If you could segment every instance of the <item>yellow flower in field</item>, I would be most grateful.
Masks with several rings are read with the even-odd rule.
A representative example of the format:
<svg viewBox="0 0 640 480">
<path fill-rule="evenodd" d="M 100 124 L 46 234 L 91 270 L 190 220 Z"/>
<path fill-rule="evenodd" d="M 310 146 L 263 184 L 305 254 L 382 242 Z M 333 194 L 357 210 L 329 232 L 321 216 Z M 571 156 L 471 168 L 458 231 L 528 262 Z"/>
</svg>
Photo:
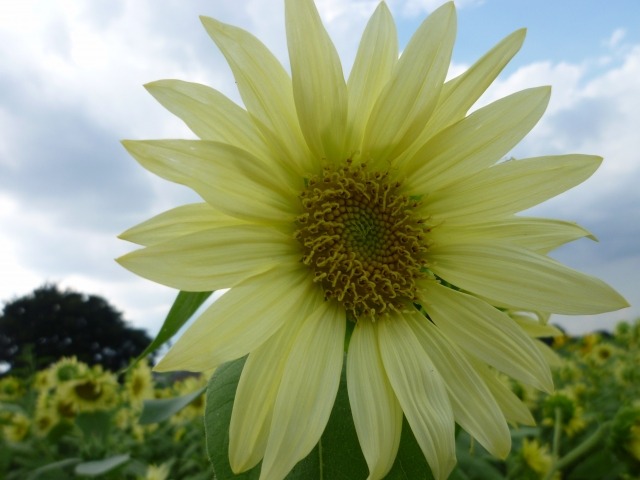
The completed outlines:
<svg viewBox="0 0 640 480">
<path fill-rule="evenodd" d="M 127 374 L 125 385 L 129 401 L 134 405 L 140 406 L 145 399 L 153 398 L 154 394 L 154 386 L 151 369 L 146 361 L 139 361 Z"/>
<path fill-rule="evenodd" d="M 102 369 L 94 367 L 87 373 L 83 377 L 68 381 L 60 385 L 57 391 L 57 395 L 62 403 L 66 405 L 75 413 L 108 410 L 115 407 L 118 401 L 118 385 L 116 377 L 112 373 L 102 371 Z"/>
<path fill-rule="evenodd" d="M 24 386 L 21 381 L 17 378 L 13 376 L 8 376 L 0 379 L 0 401 L 4 401 L 11 402 L 19 400 L 23 396 L 25 391 Z"/>
<path fill-rule="evenodd" d="M 144 480 L 168 480 L 170 472 L 170 466 L 165 463 L 164 464 L 158 465 L 151 464 L 147 468 Z"/>
<path fill-rule="evenodd" d="M 38 408 L 35 413 L 34 418 L 34 431 L 38 436 L 43 437 L 47 435 L 55 425 L 59 422 L 60 418 L 56 411 L 52 408 L 45 408 L 47 409 Z"/>
<path fill-rule="evenodd" d="M 574 394 L 570 391 L 559 391 L 547 397 L 544 401 L 542 410 L 543 414 L 542 424 L 550 427 L 555 426 L 557 411 L 560 415 L 560 421 L 562 428 L 566 435 L 572 437 L 586 428 L 587 424 L 584 418 L 584 409 L 578 403 Z"/>
<path fill-rule="evenodd" d="M 47 370 L 49 377 L 48 383 L 41 379 L 41 383 L 51 387 L 55 387 L 65 382 L 79 378 L 85 375 L 90 370 L 88 365 L 82 362 L 79 362 L 76 357 L 64 357 L 57 362 L 50 366 Z"/>
<path fill-rule="evenodd" d="M 605 364 L 617 354 L 618 349 L 609 343 L 599 343 L 592 348 L 590 352 L 586 355 L 586 359 L 590 362 L 596 365 L 601 366 Z"/>
<path fill-rule="evenodd" d="M 523 459 L 529 468 L 535 472 L 540 478 L 544 478 L 551 467 L 552 463 L 552 459 L 547 445 L 541 445 L 537 439 L 530 440 L 526 438 L 524 438 L 521 453 Z M 559 474 L 555 474 L 553 478 L 560 478 Z"/>
<path fill-rule="evenodd" d="M 5 438 L 9 441 L 15 443 L 20 443 L 28 435 L 31 425 L 31 420 L 25 415 L 21 413 L 15 413 L 9 417 L 7 423 L 1 427 Z"/>
<path fill-rule="evenodd" d="M 598 168 L 601 158 L 587 155 L 561 155 L 500 162 L 530 130 L 545 111 L 551 89 L 543 87 L 518 92 L 468 114 L 472 106 L 523 43 L 523 29 L 509 35 L 463 74 L 445 83 L 456 32 L 456 12 L 449 2 L 425 19 L 399 58 L 395 24 L 385 4 L 381 2 L 367 25 L 350 76 L 345 80 L 339 58 L 311 0 L 284 0 L 291 77 L 262 43 L 245 31 L 206 17 L 202 22 L 231 65 L 246 110 L 207 86 L 172 80 L 155 82 L 146 87 L 161 103 L 185 122 L 201 140 L 127 141 L 123 145 L 146 168 L 168 180 L 189 186 L 205 201 L 167 211 L 125 232 L 121 237 L 145 247 L 118 259 L 123 266 L 142 276 L 184 291 L 231 289 L 201 315 L 156 367 L 160 370 L 206 371 L 249 353 L 238 387 L 230 427 L 230 465 L 238 473 L 262 462 L 261 478 L 280 479 L 319 442 L 338 390 L 347 325 L 351 331 L 346 362 L 348 391 L 357 433 L 372 479 L 382 478 L 392 466 L 399 445 L 403 412 L 437 479 L 446 478 L 455 464 L 454 423 L 459 423 L 491 453 L 504 458 L 511 448 L 507 421 L 531 423 L 531 415 L 488 366 L 544 391 L 553 388 L 548 365 L 530 336 L 501 309 L 579 314 L 603 312 L 627 306 L 624 299 L 603 282 L 565 267 L 547 256 L 548 251 L 590 233 L 570 222 L 515 215 L 582 182 Z"/>
<path fill-rule="evenodd" d="M 580 351 L 585 355 L 589 354 L 594 347 L 599 343 L 601 339 L 599 333 L 592 333 L 585 335 L 582 339 Z"/>
</svg>

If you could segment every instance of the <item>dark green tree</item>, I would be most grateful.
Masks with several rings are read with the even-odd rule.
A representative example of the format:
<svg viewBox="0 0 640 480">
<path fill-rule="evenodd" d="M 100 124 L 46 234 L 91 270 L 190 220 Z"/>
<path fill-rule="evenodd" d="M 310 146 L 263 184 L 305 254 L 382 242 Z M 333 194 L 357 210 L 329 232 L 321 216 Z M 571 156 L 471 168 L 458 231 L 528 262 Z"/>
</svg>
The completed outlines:
<svg viewBox="0 0 640 480">
<path fill-rule="evenodd" d="M 64 356 L 75 356 L 81 361 L 90 365 L 99 364 L 114 372 L 126 366 L 131 359 L 136 357 L 144 350 L 151 340 L 144 330 L 130 327 L 116 310 L 104 298 L 68 290 L 60 291 L 56 285 L 43 285 L 30 294 L 7 302 L 0 317 L 0 361 L 9 367 L 8 373 L 15 375 L 25 375 L 46 367 Z"/>
</svg>

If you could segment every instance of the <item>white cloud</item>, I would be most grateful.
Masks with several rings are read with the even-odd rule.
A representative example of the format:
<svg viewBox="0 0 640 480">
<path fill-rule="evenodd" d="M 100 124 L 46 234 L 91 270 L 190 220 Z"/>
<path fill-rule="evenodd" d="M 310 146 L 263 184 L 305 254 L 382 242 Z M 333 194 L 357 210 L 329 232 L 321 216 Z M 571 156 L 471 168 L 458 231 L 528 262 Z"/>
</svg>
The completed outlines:
<svg viewBox="0 0 640 480">
<path fill-rule="evenodd" d="M 426 13 L 429 13 L 448 1 L 449 0 L 389 0 L 389 4 L 398 10 L 403 16 L 410 17 Z M 480 5 L 484 3 L 484 0 L 456 0 L 454 5 L 459 9 L 475 5 Z"/>
<path fill-rule="evenodd" d="M 627 33 L 626 29 L 622 28 L 618 28 L 612 32 L 611 36 L 604 42 L 606 46 L 610 48 L 614 48 L 618 46 L 622 40 L 626 37 Z"/>
</svg>

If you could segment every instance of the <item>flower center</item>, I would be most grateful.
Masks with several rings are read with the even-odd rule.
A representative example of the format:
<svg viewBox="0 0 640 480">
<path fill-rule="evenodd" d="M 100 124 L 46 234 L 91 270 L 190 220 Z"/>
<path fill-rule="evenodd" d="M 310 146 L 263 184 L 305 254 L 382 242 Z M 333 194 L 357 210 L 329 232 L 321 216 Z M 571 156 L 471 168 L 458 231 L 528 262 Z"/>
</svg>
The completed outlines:
<svg viewBox="0 0 640 480">
<path fill-rule="evenodd" d="M 310 178 L 300 197 L 304 213 L 296 219 L 298 226 L 295 236 L 303 247 L 302 262 L 314 270 L 314 281 L 322 285 L 326 298 L 338 300 L 354 318 L 367 316 L 374 320 L 379 315 L 407 309 L 416 299 L 416 280 L 424 275 L 427 248 L 425 239 L 428 228 L 415 213 L 417 202 L 399 193 L 400 182 L 390 181 L 388 172 L 368 172 L 366 164 L 354 166 L 349 159 L 345 166 L 337 168 L 326 167 L 322 174 Z"/>
</svg>

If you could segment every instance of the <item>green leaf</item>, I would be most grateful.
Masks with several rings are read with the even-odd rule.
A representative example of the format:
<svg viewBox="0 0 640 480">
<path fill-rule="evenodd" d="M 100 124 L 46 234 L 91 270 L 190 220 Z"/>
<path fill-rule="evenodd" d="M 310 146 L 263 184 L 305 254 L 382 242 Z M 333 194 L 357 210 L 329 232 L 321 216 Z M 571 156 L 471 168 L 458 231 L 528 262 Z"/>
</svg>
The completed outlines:
<svg viewBox="0 0 640 480">
<path fill-rule="evenodd" d="M 491 461 L 490 457 L 486 456 L 477 456 L 470 454 L 467 450 L 457 449 L 458 464 L 455 470 L 465 474 L 463 478 L 471 480 L 504 480 L 504 475 L 490 463 Z"/>
<path fill-rule="evenodd" d="M 318 444 L 307 457 L 300 461 L 285 479 L 289 480 L 352 480 L 367 479 L 368 469 L 358 441 L 348 398 L 345 369 L 343 370 L 336 401 L 326 428 Z M 257 480 L 260 475 L 261 463 L 252 469 L 237 475 L 232 472 L 228 458 L 230 420 L 236 391 L 245 358 L 219 366 L 208 385 L 205 418 L 205 425 L 207 452 L 218 480 Z M 399 451 L 394 465 L 386 478 L 390 480 L 433 480 L 430 470 L 421 450 L 406 421 L 404 421 Z"/>
<path fill-rule="evenodd" d="M 582 462 L 572 469 L 570 473 L 566 476 L 566 471 L 563 472 L 563 478 L 570 480 L 613 480 L 623 478 L 622 474 L 625 470 L 624 463 L 617 460 L 610 450 L 605 449 L 601 449 L 584 458 Z"/>
<path fill-rule="evenodd" d="M 145 350 L 140 355 L 132 365 L 133 365 L 158 348 L 172 337 L 189 319 L 210 296 L 213 292 L 188 292 L 180 291 L 177 296 L 157 336 Z"/>
<path fill-rule="evenodd" d="M 260 465 L 246 472 L 236 475 L 232 471 L 228 461 L 229 438 L 229 427 L 234 398 L 239 380 L 246 358 L 246 357 L 221 365 L 214 374 L 208 384 L 205 417 L 205 431 L 207 452 L 214 469 L 216 480 L 230 479 L 245 480 L 259 480 Z"/>
<path fill-rule="evenodd" d="M 385 478 L 385 480 L 434 480 L 429 466 L 420 447 L 415 438 L 407 421 L 403 417 L 402 433 L 398 452 L 394 464 L 392 468 Z"/>
<path fill-rule="evenodd" d="M 69 458 L 54 462 L 38 468 L 32 471 L 27 478 L 27 480 L 35 480 L 48 473 L 56 472 L 57 470 L 61 470 L 67 467 L 75 465 L 82 461 L 80 458 Z"/>
<path fill-rule="evenodd" d="M 144 400 L 143 409 L 139 419 L 139 424 L 143 425 L 157 423 L 161 422 L 169 418 L 176 413 L 187 406 L 197 398 L 208 388 L 205 386 L 193 392 L 182 396 L 165 399 Z"/>
<path fill-rule="evenodd" d="M 111 471 L 119 467 L 128 462 L 130 458 L 130 454 L 123 454 L 114 456 L 101 460 L 85 462 L 76 465 L 74 472 L 76 475 L 97 476 Z"/>
<path fill-rule="evenodd" d="M 76 418 L 75 422 L 82 432 L 85 438 L 94 437 L 104 442 L 107 438 L 110 430 L 112 417 L 109 412 L 101 411 L 95 412 L 87 412 L 79 414 Z"/>
</svg>

